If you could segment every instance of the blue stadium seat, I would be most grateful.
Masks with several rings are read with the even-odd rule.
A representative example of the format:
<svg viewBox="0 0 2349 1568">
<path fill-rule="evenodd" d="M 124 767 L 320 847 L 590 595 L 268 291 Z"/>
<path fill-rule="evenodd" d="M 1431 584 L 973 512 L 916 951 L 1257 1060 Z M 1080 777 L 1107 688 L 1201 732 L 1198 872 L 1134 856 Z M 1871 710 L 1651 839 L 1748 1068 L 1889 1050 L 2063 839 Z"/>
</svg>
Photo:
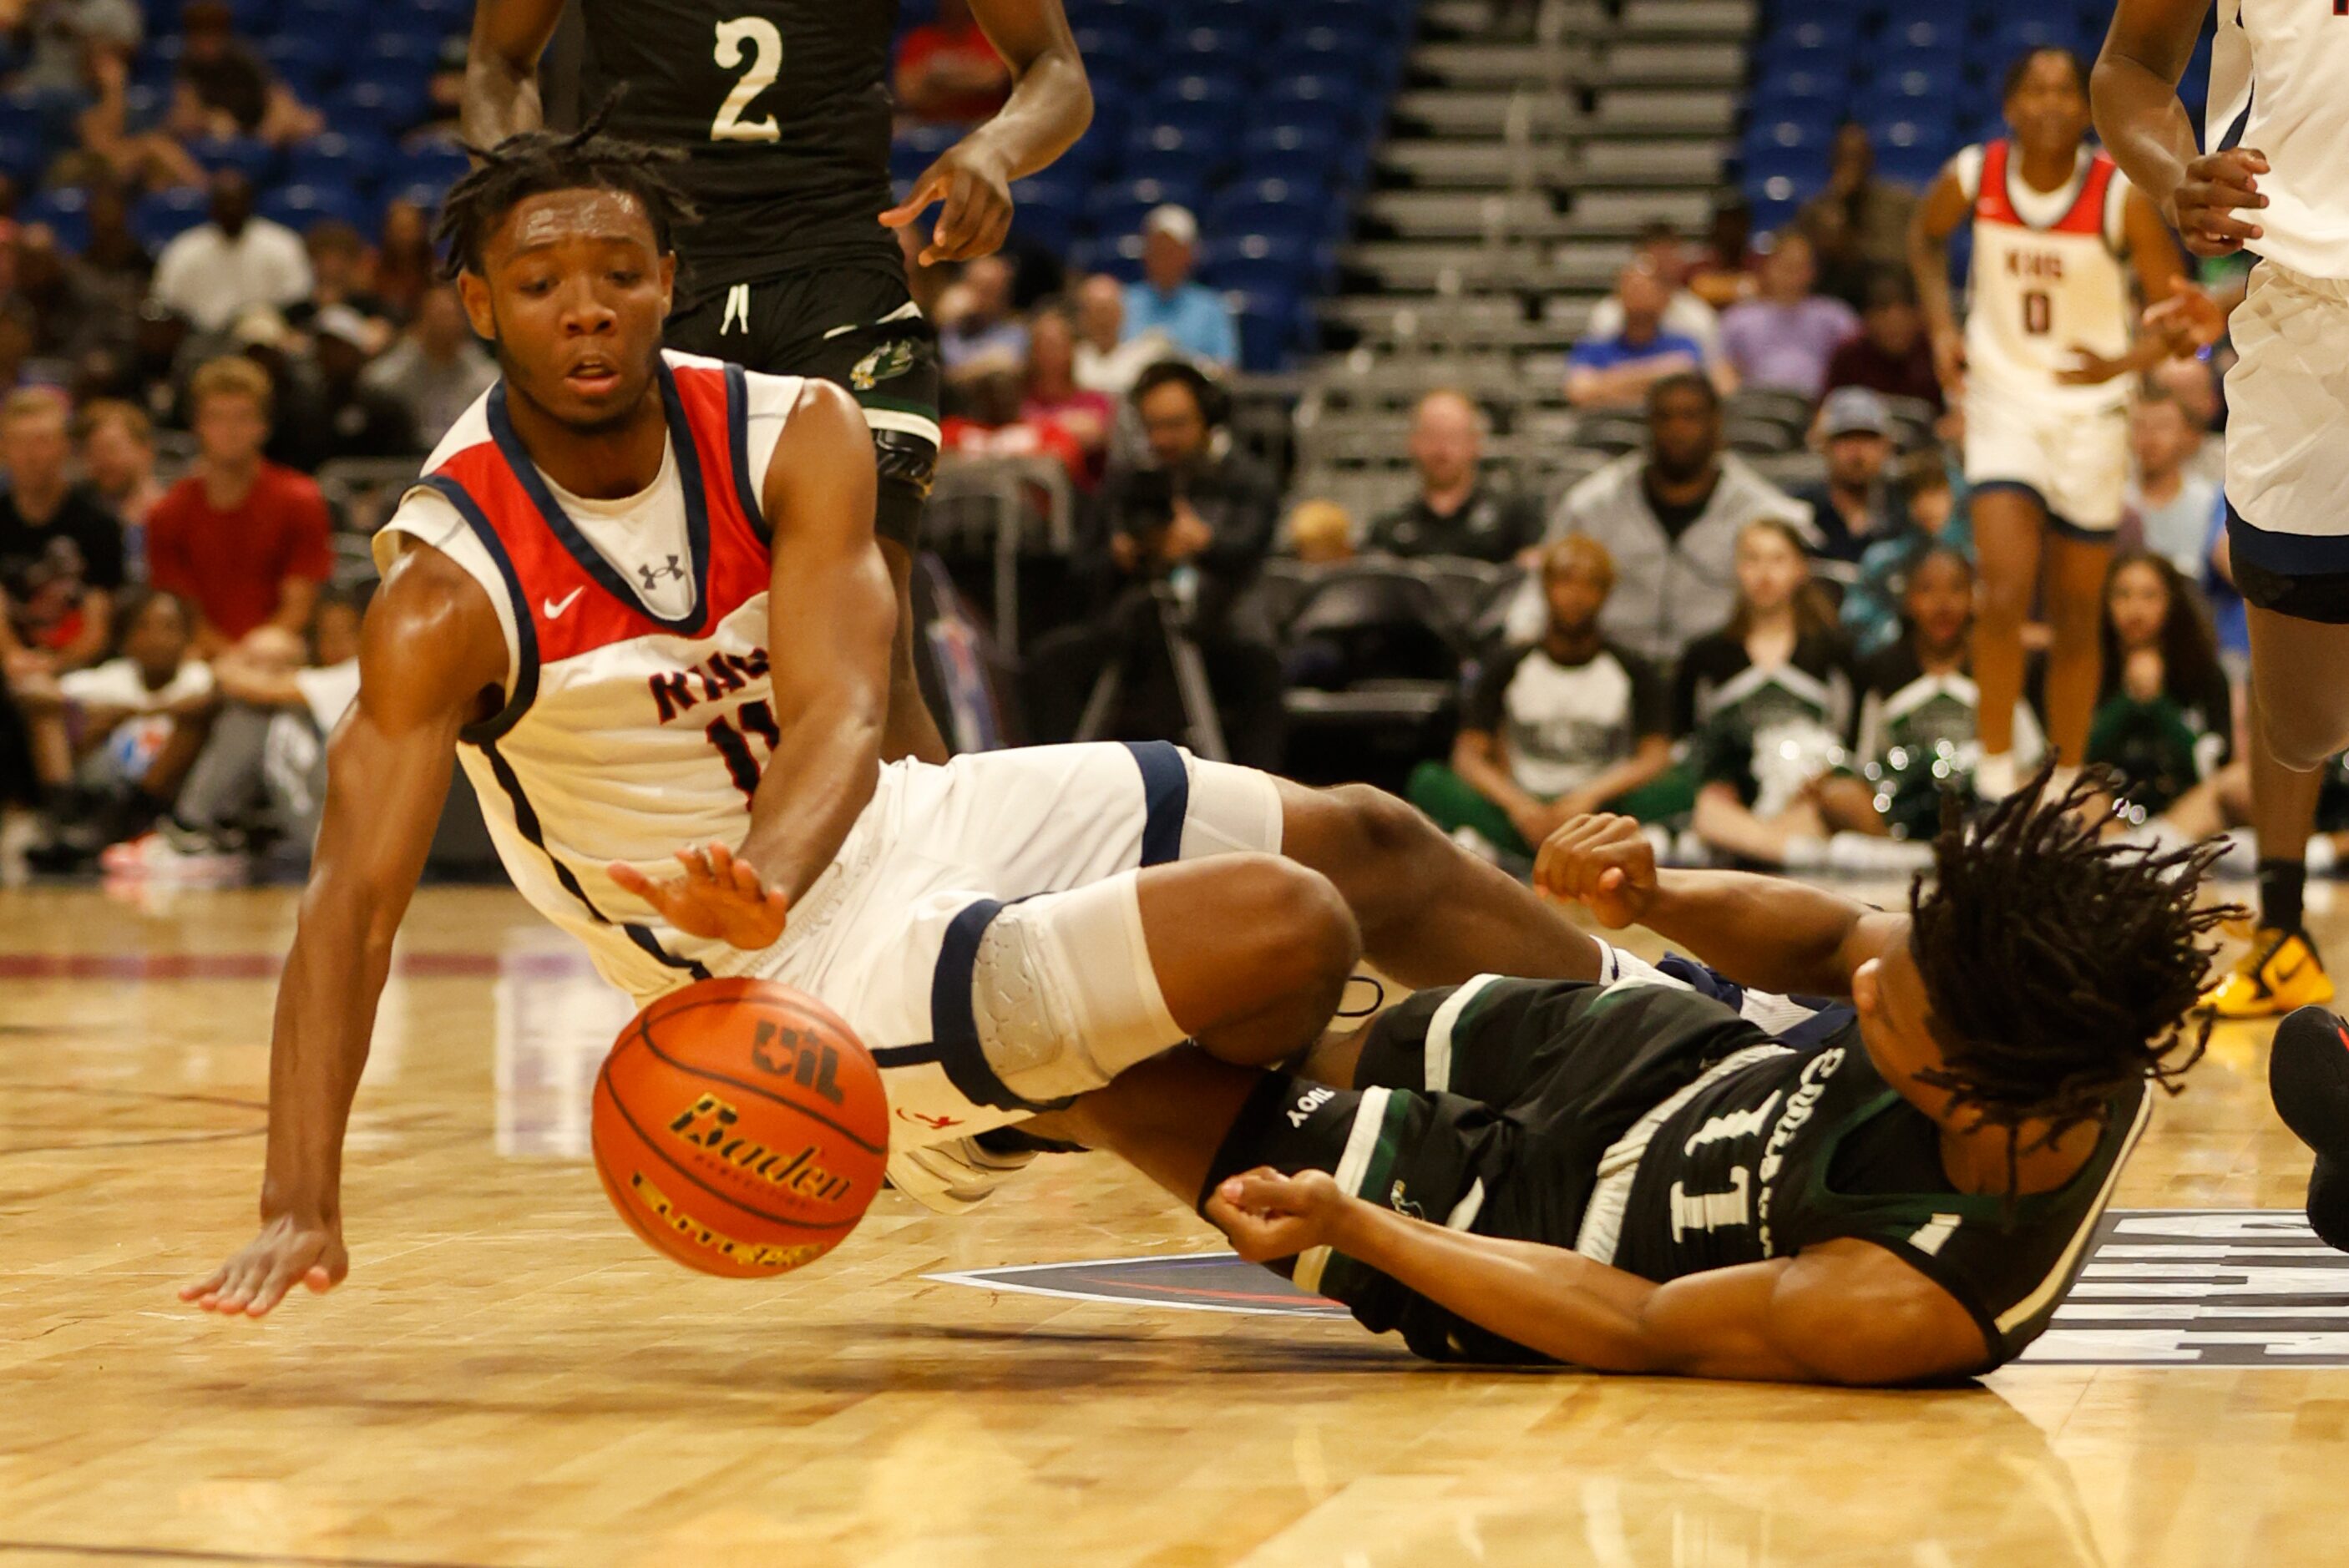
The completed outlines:
<svg viewBox="0 0 2349 1568">
<path fill-rule="evenodd" d="M 346 83 L 328 102 L 327 121 L 337 126 L 362 126 L 395 136 L 420 123 L 428 108 L 425 88 L 421 82 L 369 77 Z"/>
<path fill-rule="evenodd" d="M 264 41 L 260 53 L 274 71 L 297 97 L 315 103 L 342 74 L 342 64 L 337 54 L 316 38 L 303 34 L 278 34 Z"/>
<path fill-rule="evenodd" d="M 451 184 L 470 169 L 470 158 L 454 140 L 434 139 L 401 153 L 384 177 L 392 183 L 402 185 L 422 183 Z"/>
<path fill-rule="evenodd" d="M 41 139 L 17 136 L 0 136 L 0 171 L 4 171 L 21 187 L 37 182 L 47 160 L 47 145 Z"/>
<path fill-rule="evenodd" d="M 1925 70 L 1889 71 L 1870 80 L 1853 98 L 1850 111 L 1852 118 L 1866 119 L 1926 112 L 1953 118 L 1961 98 L 1961 85 L 1953 72 L 1946 76 Z"/>
<path fill-rule="evenodd" d="M 1296 290 L 1317 285 L 1328 264 L 1321 248 L 1313 242 L 1296 235 L 1252 233 L 1208 241 L 1199 271 L 1202 280 L 1220 288 L 1247 290 L 1282 289 Z"/>
<path fill-rule="evenodd" d="M 363 46 L 369 76 L 383 77 L 408 77 L 420 79 L 430 76 L 438 59 L 438 37 L 428 38 L 409 31 L 387 30 L 376 33 Z"/>
<path fill-rule="evenodd" d="M 1120 90 L 1143 72 L 1143 50 L 1128 34 L 1095 26 L 1074 27 L 1073 37 L 1099 103 L 1105 90 Z"/>
<path fill-rule="evenodd" d="M 1915 53 L 1930 53 L 1954 57 L 1961 56 L 1970 42 L 1962 18 L 1949 20 L 1942 15 L 1916 15 L 1889 21 L 1878 37 L 1875 47 L 1880 51 L 1899 50 Z"/>
<path fill-rule="evenodd" d="M 1241 346 L 1241 369 L 1255 373 L 1277 373 L 1289 368 L 1300 335 L 1299 299 L 1294 292 L 1276 287 L 1231 292 L 1226 298 L 1237 323 Z"/>
<path fill-rule="evenodd" d="M 385 191 L 385 203 L 401 201 L 421 208 L 429 216 L 438 209 L 448 191 L 448 184 L 444 182 L 419 181 Z"/>
<path fill-rule="evenodd" d="M 375 186 L 391 153 L 388 144 L 331 130 L 289 150 L 286 170 L 288 181 L 304 184 L 335 184 L 360 191 Z"/>
<path fill-rule="evenodd" d="M 1786 70 L 1757 80 L 1749 99 L 1748 109 L 1753 119 L 1810 118 L 1819 115 L 1840 115 L 1852 91 L 1847 76 L 1840 72 Z"/>
<path fill-rule="evenodd" d="M 1014 203 L 1013 235 L 1036 243 L 1056 254 L 1065 252 L 1084 222 L 1084 192 L 1076 185 L 1042 177 L 1032 177 L 1013 182 L 1010 189 Z"/>
<path fill-rule="evenodd" d="M 1327 191 L 1317 184 L 1295 183 L 1278 180 L 1249 181 L 1222 191 L 1211 201 L 1204 226 L 1208 233 L 1261 232 L 1299 236 L 1309 240 L 1335 236 L 1332 231 L 1346 216 L 1344 205 L 1331 201 Z"/>
<path fill-rule="evenodd" d="M 1243 168 L 1262 177 L 1296 179 L 1307 173 L 1324 178 L 1340 164 L 1342 139 L 1324 125 L 1285 123 L 1254 126 L 1245 136 L 1241 150 Z"/>
<path fill-rule="evenodd" d="M 1328 27 L 1356 38 L 1400 39 L 1408 27 L 1413 8 L 1388 4 L 1381 0 L 1305 0 L 1288 14 L 1291 27 Z"/>
<path fill-rule="evenodd" d="M 1164 40 L 1163 56 L 1167 67 L 1177 73 L 1204 72 L 1245 69 L 1258 44 L 1252 36 L 1222 27 L 1203 26 L 1178 30 Z"/>
<path fill-rule="evenodd" d="M 1242 115 L 1250 97 L 1246 78 L 1235 73 L 1220 72 L 1213 74 L 1195 73 L 1164 80 L 1152 96 L 1147 114 L 1162 122 L 1180 124 L 1200 123 L 1227 126 L 1234 123 L 1233 117 Z"/>
<path fill-rule="evenodd" d="M 1758 68 L 1769 72 L 1789 69 L 1804 69 L 1829 73 L 1848 71 L 1854 52 L 1854 40 L 1848 29 L 1820 21 L 1806 21 L 1773 29 L 1757 47 Z"/>
<path fill-rule="evenodd" d="M 1790 116 L 1765 121 L 1758 120 L 1748 128 L 1744 145 L 1749 159 L 1764 151 L 1806 155 L 1823 160 L 1836 130 L 1838 118 L 1823 114 L 1798 118 Z"/>
<path fill-rule="evenodd" d="M 1200 127 L 1142 126 L 1129 133 L 1121 169 L 1127 179 L 1206 182 L 1215 180 L 1230 159 L 1229 138 Z"/>
<path fill-rule="evenodd" d="M 160 247 L 180 233 L 205 221 L 209 203 L 206 191 L 198 187 L 175 187 L 150 193 L 133 206 L 129 225 L 140 241 L 150 248 Z"/>
<path fill-rule="evenodd" d="M 253 138 L 207 138 L 187 143 L 188 153 L 209 173 L 229 168 L 245 175 L 257 188 L 266 186 L 274 177 L 278 162 L 278 151 L 267 143 Z"/>
<path fill-rule="evenodd" d="M 1143 179 L 1122 181 L 1096 188 L 1085 203 L 1086 219 L 1095 234 L 1106 240 L 1137 232 L 1148 211 L 1169 202 L 1196 211 L 1206 203 L 1206 188 L 1200 183 Z"/>
<path fill-rule="evenodd" d="M 267 193 L 257 205 L 261 215 L 304 234 L 321 222 L 336 221 L 365 229 L 371 214 L 355 191 L 344 187 L 297 184 L 281 187 Z"/>
<path fill-rule="evenodd" d="M 1067 7 L 1071 22 L 1114 29 L 1139 42 L 1155 39 L 1163 30 L 1167 13 L 1160 0 L 1081 0 Z"/>
<path fill-rule="evenodd" d="M 1293 122 L 1304 109 L 1337 116 L 1337 121 L 1359 136 L 1370 129 L 1369 117 L 1381 113 L 1382 106 L 1362 91 L 1361 83 L 1327 75 L 1286 76 L 1268 81 L 1261 98 L 1259 123 Z"/>
</svg>

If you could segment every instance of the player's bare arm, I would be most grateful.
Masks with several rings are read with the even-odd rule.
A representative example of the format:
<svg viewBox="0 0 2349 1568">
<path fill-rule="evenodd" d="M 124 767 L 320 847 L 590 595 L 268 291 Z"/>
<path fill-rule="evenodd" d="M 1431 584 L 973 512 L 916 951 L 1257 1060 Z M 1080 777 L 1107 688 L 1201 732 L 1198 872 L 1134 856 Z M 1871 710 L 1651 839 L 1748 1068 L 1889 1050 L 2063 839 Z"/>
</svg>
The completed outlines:
<svg viewBox="0 0 2349 1568">
<path fill-rule="evenodd" d="M 1660 1284 L 1557 1247 L 1453 1231 L 1352 1197 L 1322 1171 L 1287 1175 L 1265 1169 L 1229 1178 L 1208 1202 L 1206 1214 L 1226 1230 L 1242 1257 L 1257 1263 L 1327 1245 L 1495 1334 L 1564 1362 L 1603 1371 L 1868 1386 L 1907 1383 L 1966 1372 L 1992 1359 L 1981 1329 L 1956 1298 L 1882 1247 L 1855 1239 L 1825 1243 L 1788 1257 L 1691 1274 Z"/>
<path fill-rule="evenodd" d="M 539 129 L 544 121 L 536 76 L 538 63 L 559 21 L 565 0 L 476 0 L 465 68 L 460 123 L 466 140 L 486 149 L 518 132 Z"/>
<path fill-rule="evenodd" d="M 755 951 L 781 936 L 790 908 L 833 858 L 876 784 L 896 604 L 873 527 L 876 468 L 861 412 L 847 393 L 826 382 L 807 383 L 778 442 L 763 487 L 762 502 L 772 529 L 769 653 L 779 738 L 753 799 L 750 830 L 738 849 L 716 843 L 680 851 L 684 878 L 657 882 L 624 861 L 610 868 L 616 882 L 650 903 L 677 929 Z"/>
<path fill-rule="evenodd" d="M 1962 394 L 1965 360 L 1963 334 L 1957 317 L 1950 283 L 1948 248 L 1951 237 L 1967 219 L 1971 206 L 1954 171 L 1945 169 L 1930 186 L 1912 216 L 1908 241 L 1909 262 L 1931 339 L 1936 371 L 1946 394 L 1954 398 Z"/>
<path fill-rule="evenodd" d="M 2228 255 L 2263 233 L 2256 220 L 2235 215 L 2267 206 L 2257 181 L 2270 170 L 2267 158 L 2257 150 L 2240 147 L 2202 154 L 2192 121 L 2177 91 L 2212 0 L 2120 0 L 2107 38 L 2091 74 L 2091 98 L 2097 131 L 2117 162 L 2197 256 Z"/>
<path fill-rule="evenodd" d="M 446 794 L 460 728 L 494 707 L 509 660 L 502 633 L 483 590 L 443 554 L 414 545 L 394 564 L 364 624 L 358 698 L 329 742 L 327 797 L 313 868 L 279 989 L 272 1043 L 270 1109 L 259 1235 L 215 1271 L 180 1292 L 209 1312 L 263 1315 L 298 1281 L 323 1292 L 347 1274 L 338 1183 L 348 1111 L 367 1055 L 378 1000 L 388 971 L 392 942 L 421 872 Z"/>
<path fill-rule="evenodd" d="M 1014 88 L 1001 110 L 951 147 L 916 178 L 903 202 L 880 216 L 882 224 L 895 228 L 913 222 L 933 202 L 945 203 L 920 259 L 923 265 L 971 259 L 996 252 L 1008 235 L 1014 210 L 1009 183 L 1050 165 L 1082 135 L 1092 119 L 1092 94 L 1061 0 L 973 0 L 971 14 L 1012 73 Z"/>
<path fill-rule="evenodd" d="M 1739 982 L 1785 995 L 1849 996 L 1858 970 L 1906 943 L 1909 922 L 1906 915 L 1886 913 L 1833 892 L 1787 880 L 1737 872 L 1658 870 L 1651 847 L 1631 818 L 1593 814 L 1565 824 L 1541 846 L 1536 865 L 1535 886 L 1548 896 L 1582 903 L 1609 929 L 1642 924 Z"/>
</svg>

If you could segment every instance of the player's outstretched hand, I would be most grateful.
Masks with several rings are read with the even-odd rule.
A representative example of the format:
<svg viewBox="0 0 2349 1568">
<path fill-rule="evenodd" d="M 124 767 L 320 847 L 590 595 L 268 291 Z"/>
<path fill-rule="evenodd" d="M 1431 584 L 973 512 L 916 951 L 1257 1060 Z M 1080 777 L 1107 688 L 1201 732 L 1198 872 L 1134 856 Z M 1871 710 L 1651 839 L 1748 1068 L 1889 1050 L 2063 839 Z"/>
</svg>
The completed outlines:
<svg viewBox="0 0 2349 1568">
<path fill-rule="evenodd" d="M 2180 235 L 2188 250 L 2198 256 L 2220 256 L 2236 252 L 2246 241 L 2263 238 L 2263 231 L 2258 224 L 2232 216 L 2237 211 L 2265 209 L 2270 200 L 2258 190 L 2257 178 L 2271 171 L 2266 156 L 2252 149 L 2237 147 L 2209 154 L 2190 161 L 2171 200 L 2172 211 L 2165 215 Z"/>
<path fill-rule="evenodd" d="M 1242 1260 L 1257 1264 L 1295 1254 L 1315 1246 L 1327 1244 L 1349 1199 L 1331 1176 L 1320 1171 L 1306 1171 L 1288 1176 L 1266 1166 L 1226 1179 L 1206 1202 L 1205 1216 L 1226 1232 Z"/>
<path fill-rule="evenodd" d="M 784 932 L 789 901 L 781 892 L 768 888 L 755 869 L 719 841 L 678 851 L 676 856 L 687 873 L 679 880 L 657 882 L 629 862 L 615 861 L 606 869 L 621 889 L 647 902 L 672 927 L 692 936 L 723 941 L 736 947 L 757 952 L 773 944 Z"/>
<path fill-rule="evenodd" d="M 918 176 L 903 202 L 880 215 L 881 224 L 895 229 L 912 222 L 933 202 L 945 202 L 936 223 L 918 259 L 921 265 L 970 260 L 995 253 L 1007 239 L 1013 214 L 1009 168 L 1000 156 L 968 139 L 951 147 Z"/>
<path fill-rule="evenodd" d="M 1635 820 L 1619 815 L 1594 814 L 1577 818 L 1562 825 L 1543 842 L 1537 855 L 1534 877 L 1535 888 L 1555 898 L 1585 904 L 1602 926 L 1614 930 L 1640 923 L 1658 886 L 1653 847 Z"/>
<path fill-rule="evenodd" d="M 337 1222 L 282 1213 L 265 1222 L 260 1234 L 206 1278 L 181 1287 L 179 1299 L 224 1315 L 262 1316 L 274 1308 L 298 1280 L 315 1293 L 322 1293 L 345 1280 L 348 1272 L 348 1259 Z"/>
<path fill-rule="evenodd" d="M 2075 344 L 2069 349 L 2073 363 L 2057 374 L 2056 380 L 2060 385 L 2095 386 L 2106 384 L 2132 369 L 2135 362 L 2128 356 L 2108 357 L 2098 354 L 2084 346 Z"/>
<path fill-rule="evenodd" d="M 2225 334 L 2228 319 L 2227 308 L 2208 292 L 2191 284 L 2183 284 L 2168 298 L 2147 308 L 2140 321 L 2144 335 L 2163 341 L 2172 356 L 2189 356 L 2211 346 Z"/>
</svg>

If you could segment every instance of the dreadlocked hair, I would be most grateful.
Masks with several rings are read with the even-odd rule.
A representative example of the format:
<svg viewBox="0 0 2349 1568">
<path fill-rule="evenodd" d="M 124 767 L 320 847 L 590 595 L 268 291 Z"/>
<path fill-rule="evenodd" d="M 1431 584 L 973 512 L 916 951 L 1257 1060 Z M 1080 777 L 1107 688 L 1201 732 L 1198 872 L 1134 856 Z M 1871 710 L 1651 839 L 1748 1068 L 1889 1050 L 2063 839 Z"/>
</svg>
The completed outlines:
<svg viewBox="0 0 2349 1568">
<path fill-rule="evenodd" d="M 2215 951 L 2201 940 L 2241 910 L 2232 905 L 2197 907 L 2199 882 L 2222 851 L 2210 843 L 2169 851 L 2102 838 L 2116 817 L 2118 781 L 2104 769 L 2088 769 L 2060 794 L 2050 796 L 2052 760 L 2027 787 L 1999 803 L 1969 830 L 1954 797 L 1945 797 L 1930 892 L 1921 872 L 1910 888 L 1911 948 L 1929 996 L 1946 1064 L 1917 1075 L 1989 1123 L 2008 1128 L 2009 1195 L 2016 1190 L 2023 1122 L 2044 1119 L 2048 1130 L 2031 1150 L 2048 1146 L 2076 1125 L 2102 1119 L 2110 1099 L 2139 1078 L 2174 1093 L 2206 1046 L 2211 1021 L 2187 1022 Z"/>
<path fill-rule="evenodd" d="M 606 190 L 635 198 L 650 220 L 658 253 L 670 252 L 672 230 L 698 222 L 698 211 L 665 167 L 684 160 L 682 151 L 604 136 L 601 128 L 622 94 L 616 89 L 576 131 L 564 133 L 540 129 L 516 133 L 486 149 L 462 144 L 476 164 L 455 182 L 444 199 L 432 231 L 433 243 L 443 253 L 445 274 L 453 277 L 462 271 L 481 272 L 486 242 L 514 207 L 530 197 L 554 191 L 587 189 Z"/>
</svg>

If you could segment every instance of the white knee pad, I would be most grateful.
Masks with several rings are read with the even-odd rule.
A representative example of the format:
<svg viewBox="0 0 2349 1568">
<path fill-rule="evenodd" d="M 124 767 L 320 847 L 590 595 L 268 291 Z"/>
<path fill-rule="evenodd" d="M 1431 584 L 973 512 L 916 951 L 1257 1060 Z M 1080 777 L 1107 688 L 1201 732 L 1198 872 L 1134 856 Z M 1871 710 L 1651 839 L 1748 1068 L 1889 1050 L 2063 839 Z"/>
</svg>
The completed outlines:
<svg viewBox="0 0 2349 1568">
<path fill-rule="evenodd" d="M 1184 753 L 1189 778 L 1189 799 L 1179 853 L 1184 860 L 1232 852 L 1280 853 L 1285 820 L 1278 784 L 1272 776 L 1256 769 L 1195 758 Z"/>
<path fill-rule="evenodd" d="M 1004 907 L 981 936 L 973 968 L 973 1018 L 988 1064 L 1008 1089 L 1030 1101 L 1046 1102 L 1102 1087 L 1121 1071 L 1180 1042 L 1186 1036 L 1169 1014 L 1147 952 L 1138 900 L 1138 872 L 1128 872 L 1071 891 L 1033 898 Z"/>
</svg>

